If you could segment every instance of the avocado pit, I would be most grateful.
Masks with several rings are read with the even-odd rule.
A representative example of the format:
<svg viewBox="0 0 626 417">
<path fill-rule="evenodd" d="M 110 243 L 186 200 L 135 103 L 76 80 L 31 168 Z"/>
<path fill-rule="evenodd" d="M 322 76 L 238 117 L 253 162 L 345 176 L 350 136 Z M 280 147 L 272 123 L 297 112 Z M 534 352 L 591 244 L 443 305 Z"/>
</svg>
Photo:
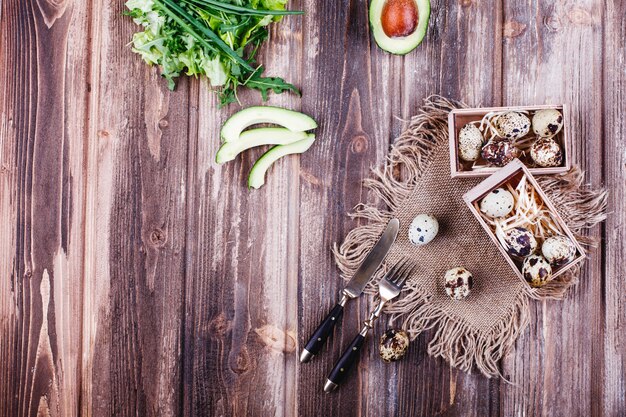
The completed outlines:
<svg viewBox="0 0 626 417">
<path fill-rule="evenodd" d="M 383 31 L 388 37 L 393 38 L 409 36 L 416 30 L 419 19 L 419 14 L 417 6 L 414 0 L 387 0 L 383 7 L 381 15 L 381 24 Z"/>
</svg>

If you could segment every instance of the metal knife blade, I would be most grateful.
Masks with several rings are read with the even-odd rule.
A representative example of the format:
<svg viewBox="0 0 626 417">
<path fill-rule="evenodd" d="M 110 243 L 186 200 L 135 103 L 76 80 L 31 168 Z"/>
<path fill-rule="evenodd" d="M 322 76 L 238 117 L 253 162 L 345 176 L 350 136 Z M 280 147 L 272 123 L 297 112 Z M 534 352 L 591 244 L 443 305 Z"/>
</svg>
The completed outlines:
<svg viewBox="0 0 626 417">
<path fill-rule="evenodd" d="M 393 218 L 387 225 L 385 230 L 357 270 L 344 289 L 343 293 L 350 298 L 354 298 L 360 295 L 370 279 L 385 258 L 397 236 L 399 228 L 399 219 Z"/>
</svg>

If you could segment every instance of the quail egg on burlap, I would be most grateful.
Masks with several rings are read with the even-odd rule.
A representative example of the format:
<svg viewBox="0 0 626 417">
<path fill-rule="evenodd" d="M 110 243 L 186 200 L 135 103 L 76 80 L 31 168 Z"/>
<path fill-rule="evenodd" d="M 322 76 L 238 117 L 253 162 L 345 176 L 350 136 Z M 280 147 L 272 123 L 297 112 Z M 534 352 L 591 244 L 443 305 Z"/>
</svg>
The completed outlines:
<svg viewBox="0 0 626 417">
<path fill-rule="evenodd" d="M 494 166 L 501 167 L 506 165 L 514 159 L 518 157 L 519 151 L 512 143 L 510 140 L 504 139 L 492 139 L 482 148 L 481 153 L 482 158 L 490 164 Z"/>
<path fill-rule="evenodd" d="M 388 329 L 381 337 L 379 345 L 379 352 L 382 359 L 385 363 L 388 363 L 396 361 L 402 358 L 407 352 L 410 342 L 408 334 L 404 330 Z"/>
<path fill-rule="evenodd" d="M 459 301 L 465 299 L 470 293 L 473 286 L 473 276 L 468 270 L 462 267 L 457 267 L 449 270 L 445 273 L 445 283 L 444 285 L 446 293 L 452 300 Z"/>
<path fill-rule="evenodd" d="M 537 247 L 537 242 L 533 234 L 527 229 L 523 227 L 515 227 L 505 232 L 504 236 L 505 250 L 511 255 L 517 257 L 525 257 L 534 253 Z"/>
<path fill-rule="evenodd" d="M 555 135 L 563 128 L 563 115 L 556 109 L 542 109 L 535 113 L 532 119 L 532 125 L 534 133 L 541 137 L 550 137 Z"/>
<path fill-rule="evenodd" d="M 507 190 L 503 188 L 498 188 L 493 190 L 482 199 L 480 203 L 480 211 L 491 218 L 499 218 L 508 215 L 513 209 L 515 203 L 513 195 Z"/>
<path fill-rule="evenodd" d="M 524 114 L 512 111 L 503 114 L 497 117 L 495 121 L 495 127 L 500 137 L 511 139 L 517 139 L 523 137 L 529 132 L 531 123 L 528 117 Z"/>
<path fill-rule="evenodd" d="M 430 243 L 437 235 L 439 228 L 438 222 L 436 218 L 427 214 L 420 214 L 415 217 L 409 227 L 408 234 L 409 241 L 416 246 L 421 246 Z"/>
<path fill-rule="evenodd" d="M 480 130 L 473 123 L 468 123 L 459 132 L 458 144 L 459 156 L 463 161 L 476 161 L 479 157 L 484 139 Z"/>
<path fill-rule="evenodd" d="M 540 138 L 531 145 L 530 152 L 531 158 L 536 164 L 542 167 L 553 167 L 561 165 L 563 161 L 563 154 L 560 146 L 553 138 Z"/>
<path fill-rule="evenodd" d="M 569 263 L 575 259 L 577 249 L 573 242 L 568 237 L 561 235 L 550 237 L 544 241 L 542 247 L 542 253 L 546 260 L 553 266 L 561 266 Z"/>
<path fill-rule="evenodd" d="M 532 287 L 541 287 L 552 275 L 552 269 L 548 261 L 541 256 L 537 255 L 531 255 L 524 260 L 522 268 L 522 274 L 527 282 L 529 282 Z"/>
</svg>

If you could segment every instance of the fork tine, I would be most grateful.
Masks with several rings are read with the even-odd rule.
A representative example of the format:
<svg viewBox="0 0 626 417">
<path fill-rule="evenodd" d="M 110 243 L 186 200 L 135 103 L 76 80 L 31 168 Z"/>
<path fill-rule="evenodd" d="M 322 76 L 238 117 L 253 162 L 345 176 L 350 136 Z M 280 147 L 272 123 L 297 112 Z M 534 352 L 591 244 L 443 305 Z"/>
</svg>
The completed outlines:
<svg viewBox="0 0 626 417">
<path fill-rule="evenodd" d="M 403 258 L 401 262 L 402 264 L 401 266 L 396 273 L 395 276 L 391 277 L 390 283 L 391 282 L 395 284 L 396 284 L 406 272 L 409 267 L 410 269 L 410 263 L 407 258 Z"/>
<path fill-rule="evenodd" d="M 385 275 L 383 278 L 384 279 L 388 281 L 392 281 L 390 280 L 397 274 L 399 269 L 401 266 L 402 261 L 395 263 L 391 268 Z"/>
<path fill-rule="evenodd" d="M 399 274 L 399 278 L 397 279 L 395 283 L 398 287 L 402 287 L 406 281 L 413 273 L 416 270 L 417 266 L 413 264 L 409 263 L 407 268 L 404 270 L 402 274 Z"/>
</svg>

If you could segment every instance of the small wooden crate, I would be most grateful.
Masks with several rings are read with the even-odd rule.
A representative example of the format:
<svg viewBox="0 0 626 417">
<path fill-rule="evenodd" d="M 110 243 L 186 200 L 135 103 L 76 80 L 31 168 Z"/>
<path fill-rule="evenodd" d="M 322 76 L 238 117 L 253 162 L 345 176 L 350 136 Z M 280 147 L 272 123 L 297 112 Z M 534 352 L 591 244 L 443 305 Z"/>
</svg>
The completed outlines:
<svg viewBox="0 0 626 417">
<path fill-rule="evenodd" d="M 531 159 L 529 155 L 522 157 L 523 162 L 528 166 L 530 171 L 533 175 L 552 174 L 567 172 L 571 168 L 570 155 L 570 147 L 568 133 L 569 114 L 566 105 L 538 105 L 534 106 L 503 107 L 485 108 L 469 108 L 452 110 L 449 114 L 448 118 L 451 177 L 472 177 L 489 176 L 501 168 L 497 167 L 490 167 L 472 168 L 473 162 L 467 162 L 460 159 L 458 153 L 458 135 L 463 126 L 472 121 L 480 121 L 488 112 L 513 111 L 535 111 L 543 109 L 556 109 L 560 111 L 563 117 L 563 128 L 554 138 L 561 146 L 563 154 L 563 162 L 561 166 L 557 167 L 534 167 Z M 529 135 L 533 135 L 532 126 Z"/>
<path fill-rule="evenodd" d="M 510 181 L 515 188 L 525 173 L 530 184 L 534 187 L 536 191 L 550 211 L 554 215 L 554 219 L 563 232 L 576 246 L 577 252 L 575 259 L 571 262 L 558 268 L 553 270 L 552 279 L 562 274 L 570 268 L 580 262 L 585 258 L 585 254 L 582 248 L 559 214 L 555 207 L 548 198 L 530 172 L 530 171 L 519 159 L 515 159 L 511 163 L 500 169 L 463 195 L 463 199 L 496 246 L 513 269 L 515 273 L 523 282 L 527 283 L 521 272 L 521 264 L 518 264 L 504 249 L 490 226 L 486 223 L 481 214 L 474 205 L 475 202 L 479 202 L 482 198 L 493 190 L 500 187 Z"/>
</svg>

